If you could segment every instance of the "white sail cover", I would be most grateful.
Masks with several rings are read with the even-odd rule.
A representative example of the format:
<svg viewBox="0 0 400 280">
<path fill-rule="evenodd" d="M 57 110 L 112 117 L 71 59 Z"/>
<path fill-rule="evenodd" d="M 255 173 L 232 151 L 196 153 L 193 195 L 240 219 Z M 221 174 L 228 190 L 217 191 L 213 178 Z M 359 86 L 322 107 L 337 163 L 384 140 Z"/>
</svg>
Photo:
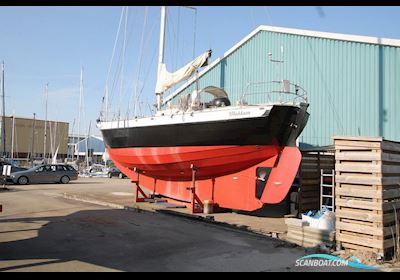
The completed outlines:
<svg viewBox="0 0 400 280">
<path fill-rule="evenodd" d="M 156 93 L 162 93 L 174 85 L 191 77 L 194 72 L 199 68 L 208 65 L 208 59 L 211 55 L 211 49 L 205 53 L 199 56 L 191 62 L 186 65 L 180 69 L 173 73 L 168 72 L 164 63 L 160 65 L 158 76 L 156 87 Z"/>
</svg>

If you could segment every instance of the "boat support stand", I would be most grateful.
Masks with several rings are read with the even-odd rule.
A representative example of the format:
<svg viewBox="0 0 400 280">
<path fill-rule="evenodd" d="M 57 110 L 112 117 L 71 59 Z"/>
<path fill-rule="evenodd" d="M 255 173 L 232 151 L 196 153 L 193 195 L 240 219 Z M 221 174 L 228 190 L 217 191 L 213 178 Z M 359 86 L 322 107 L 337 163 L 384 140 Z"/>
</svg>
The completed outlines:
<svg viewBox="0 0 400 280">
<path fill-rule="evenodd" d="M 191 187 L 186 188 L 191 191 L 191 200 L 190 207 L 191 205 L 192 214 L 197 213 L 203 213 L 203 210 L 204 206 L 199 197 L 197 196 L 196 191 L 196 175 L 197 169 L 192 163 L 191 167 L 192 171 L 192 183 Z"/>
<path fill-rule="evenodd" d="M 130 181 L 136 185 L 135 198 L 135 202 L 145 202 L 147 198 L 148 199 L 150 198 L 148 197 L 140 186 L 139 181 L 140 174 L 140 170 L 137 170 L 135 167 L 134 172 L 137 173 L 137 179 L 135 180 Z M 139 193 L 142 196 L 140 197 L 139 198 Z"/>
</svg>

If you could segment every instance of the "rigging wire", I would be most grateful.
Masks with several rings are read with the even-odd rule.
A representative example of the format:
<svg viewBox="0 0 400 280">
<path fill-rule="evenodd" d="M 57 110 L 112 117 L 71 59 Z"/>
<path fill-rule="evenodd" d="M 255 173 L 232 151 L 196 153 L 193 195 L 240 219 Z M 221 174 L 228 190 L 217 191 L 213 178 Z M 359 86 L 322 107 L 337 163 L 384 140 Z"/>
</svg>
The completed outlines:
<svg viewBox="0 0 400 280">
<path fill-rule="evenodd" d="M 121 106 L 122 104 L 122 100 L 124 100 L 128 91 L 132 92 L 131 93 L 129 98 L 132 99 L 132 94 L 134 89 L 134 85 L 132 83 L 132 89 L 128 88 L 125 88 L 125 84 L 126 68 L 126 53 L 131 40 L 133 32 L 136 30 L 132 29 L 128 36 L 128 22 L 131 18 L 135 19 L 135 17 L 129 17 L 126 13 L 126 22 L 125 33 L 126 31 L 124 43 L 121 47 L 121 50 L 118 63 L 116 69 L 115 77 L 113 85 L 113 89 L 116 90 L 117 85 L 118 81 L 120 82 L 119 99 L 119 104 L 116 110 L 120 116 L 120 112 L 124 111 Z M 128 102 L 123 104 L 127 105 L 126 106 L 126 116 L 127 118 L 130 110 L 130 102 Z M 134 21 L 132 25 L 137 25 Z M 123 86 L 121 89 L 121 82 Z M 122 83 L 121 81 L 122 78 Z"/>
<path fill-rule="evenodd" d="M 273 23 L 272 18 L 266 6 L 263 6 L 263 10 L 265 13 L 267 18 L 267 22 L 268 21 L 270 26 L 273 26 Z"/>
<path fill-rule="evenodd" d="M 127 27 L 129 18 L 128 15 L 128 9 L 126 9 L 124 14 L 125 16 L 124 38 L 123 43 L 120 48 L 120 51 L 117 64 L 115 70 L 113 82 L 111 91 L 112 91 L 111 99 L 109 103 L 112 104 L 114 96 L 114 91 L 118 91 L 118 106 L 115 110 L 114 115 L 114 119 L 120 118 L 122 99 L 125 98 L 126 92 L 124 79 L 126 74 L 126 65 L 125 54 L 131 38 L 131 32 L 128 37 L 128 29 Z M 116 89 L 119 85 L 119 90 Z"/>
<path fill-rule="evenodd" d="M 173 43 L 171 48 L 167 48 L 170 56 L 170 59 L 169 59 L 171 63 L 166 63 L 166 61 L 164 61 L 165 65 L 170 64 L 171 66 L 172 72 L 173 72 L 178 69 L 179 69 L 178 63 L 174 63 L 179 59 L 178 55 L 174 55 L 177 48 L 174 48 L 175 44 L 177 46 L 179 45 L 178 41 L 178 37 L 175 31 L 174 25 L 175 27 L 175 25 L 172 14 L 171 9 L 167 9 L 167 22 L 171 22 L 167 25 L 166 31 L 167 35 L 171 40 Z M 173 85 L 172 87 L 167 90 L 164 94 L 171 91 L 175 88 L 176 88 L 176 85 Z M 183 50 L 181 54 L 184 54 Z"/>
<path fill-rule="evenodd" d="M 109 91 L 111 94 L 109 98 L 109 107 L 111 107 L 115 96 L 115 91 L 117 91 L 116 87 L 117 89 L 118 78 L 121 74 L 122 53 L 122 50 L 119 50 L 116 64 L 114 68 L 113 77 L 112 81 L 111 90 L 108 86 Z M 122 21 L 125 15 L 125 8 L 124 6 L 122 13 Z M 114 110 L 114 114 L 113 118 L 114 120 L 116 116 L 116 112 Z M 122 49 L 122 46 L 119 46 L 120 49 Z M 120 36 L 121 35 L 119 35 L 118 40 Z"/>
<path fill-rule="evenodd" d="M 252 21 L 253 21 L 253 25 L 254 27 L 257 26 L 256 23 L 255 19 L 255 15 L 253 14 L 255 14 L 254 7 L 251 8 L 251 13 L 250 13 Z"/>
<path fill-rule="evenodd" d="M 126 73 L 126 64 L 125 60 L 129 38 L 127 38 L 127 24 L 128 12 L 127 7 L 124 7 L 121 14 L 117 35 L 114 45 L 112 57 L 108 73 L 107 82 L 107 89 L 109 93 L 111 93 L 108 101 L 108 108 L 110 108 L 116 92 L 118 92 L 117 87 L 119 88 L 119 102 L 117 117 L 114 112 L 114 118 L 121 119 L 121 114 L 122 96 L 125 96 L 126 92 L 124 81 L 124 77 Z M 145 31 L 148 25 L 148 8 L 146 7 L 143 26 L 140 43 L 138 68 L 135 72 L 137 73 L 136 79 L 132 83 L 132 92 L 131 90 L 129 101 L 126 105 L 127 106 L 126 117 L 128 118 L 131 113 L 132 103 L 132 99 L 134 99 L 133 106 L 133 114 L 137 114 L 141 103 L 139 101 L 145 87 L 155 57 L 155 51 L 151 56 L 151 63 L 145 63 L 144 52 L 147 48 L 148 42 L 150 42 L 151 36 L 146 38 Z M 179 37 L 182 31 L 180 24 L 181 24 L 181 11 L 179 8 L 178 13 L 178 26 L 174 28 L 166 28 L 169 38 L 172 35 L 175 42 L 176 48 L 171 50 L 171 48 L 168 49 L 169 53 L 173 52 L 175 55 L 175 62 L 183 57 L 178 55 L 179 53 Z M 193 59 L 195 58 L 197 33 L 197 9 L 189 7 L 191 9 L 195 11 L 193 41 Z M 121 40 L 121 35 L 123 31 L 123 42 L 120 48 L 121 52 L 117 55 L 118 44 Z M 171 16 L 171 11 L 167 10 L 169 20 L 173 23 L 173 19 Z M 112 75 L 114 78 L 111 88 L 109 87 Z M 155 22 L 151 28 L 150 34 L 152 34 L 155 26 Z M 145 69 L 144 65 L 147 65 L 149 69 Z M 139 82 L 141 78 L 143 78 L 143 82 Z M 142 108 L 139 109 L 141 113 Z"/>
<path fill-rule="evenodd" d="M 170 9 L 166 9 L 166 24 L 165 31 L 167 34 L 167 38 L 173 38 L 173 36 L 171 36 L 171 33 L 173 33 L 172 22 L 173 24 L 173 18 L 170 13 Z M 168 49 L 169 55 L 169 57 L 173 57 L 172 49 L 171 48 L 166 48 L 166 43 L 164 46 L 165 51 L 166 50 Z M 167 56 L 164 56 L 164 64 L 167 64 L 167 62 L 165 58 Z M 168 24 L 168 22 L 171 22 L 171 24 Z M 165 41 L 167 41 L 166 39 Z"/>
<path fill-rule="evenodd" d="M 178 20 L 177 24 L 175 24 L 174 19 L 175 18 L 171 15 L 167 16 L 167 20 L 169 23 L 167 26 L 167 32 L 172 42 L 171 47 L 172 45 L 172 47 L 168 49 L 170 53 L 170 62 L 172 63 L 168 63 L 171 67 L 172 71 L 176 71 L 180 66 L 180 60 L 181 56 L 178 56 L 179 50 L 179 38 L 180 12 L 180 7 L 178 7 Z M 170 89 L 166 90 L 169 91 L 173 90 L 176 86 L 177 85 L 173 85 Z M 171 13 L 172 14 L 171 9 L 167 9 L 167 13 Z M 175 32 L 175 25 L 176 25 L 177 32 Z M 182 54 L 184 54 L 183 49 L 181 53 Z"/>
<path fill-rule="evenodd" d="M 137 106 L 139 106 L 139 100 L 145 86 L 151 70 L 154 70 L 153 63 L 155 59 L 157 52 L 157 46 L 155 45 L 154 44 L 153 49 L 152 56 L 146 72 L 145 73 L 143 82 L 140 89 L 136 100 Z M 151 41 L 150 39 L 151 39 L 155 29 L 156 23 L 157 22 L 154 22 L 152 27 L 150 30 L 147 42 L 145 44 L 146 47 L 143 49 L 147 49 L 148 43 L 152 42 Z"/>
<path fill-rule="evenodd" d="M 174 58 L 176 58 L 175 52 L 178 44 L 178 39 L 177 35 L 175 31 L 175 26 L 174 17 L 172 14 L 171 9 L 167 9 L 167 20 L 168 24 L 166 26 L 166 31 L 168 36 L 173 43 L 171 44 L 171 48 L 167 48 L 170 54 L 170 60 L 168 63 L 164 62 L 166 64 L 170 65 L 173 70 L 174 68 L 174 70 L 178 67 L 174 60 Z"/>
<path fill-rule="evenodd" d="M 142 84 L 142 86 L 140 90 L 137 99 L 137 103 L 143 91 L 147 81 L 150 75 L 149 74 L 152 69 L 152 67 L 151 67 L 155 59 L 157 53 L 157 49 L 155 45 L 153 49 L 153 54 L 148 68 L 145 77 L 144 75 L 144 80 Z"/>
<path fill-rule="evenodd" d="M 182 37 L 181 36 L 180 33 L 180 29 L 181 13 L 181 9 L 179 6 L 178 9 L 177 29 L 176 46 L 175 51 L 176 49 L 175 58 L 175 67 L 177 68 L 179 63 L 178 61 L 179 55 L 178 57 L 179 49 L 179 43 L 178 38 Z"/>
<path fill-rule="evenodd" d="M 125 57 L 126 53 L 127 37 L 127 28 L 128 14 L 128 10 L 127 8 L 125 13 L 124 32 L 124 38 L 122 50 L 122 62 L 121 66 L 120 85 L 119 97 L 118 116 L 118 122 L 120 119 L 120 110 L 122 102 L 122 95 L 124 91 L 124 85 L 125 65 Z"/>
<path fill-rule="evenodd" d="M 123 97 L 125 98 L 126 94 L 127 96 L 128 102 L 124 103 L 126 105 L 125 118 L 128 121 L 131 110 L 131 107 L 133 96 L 135 92 L 135 80 L 134 78 L 136 73 L 135 72 L 135 67 L 131 74 L 128 74 L 133 77 L 131 86 L 127 88 L 126 88 L 123 93 Z M 134 28 L 130 28 L 130 30 L 129 34 L 127 38 L 127 44 L 126 48 L 129 49 L 131 39 L 133 38 L 133 41 L 135 41 L 132 35 L 136 33 Z M 132 16 L 129 18 L 134 20 L 128 25 L 130 26 L 135 26 L 139 25 L 139 22 L 135 22 L 136 17 L 138 19 L 139 17 Z M 140 69 L 138 73 L 137 75 L 141 74 L 140 73 Z M 136 61 L 134 64 L 137 65 Z M 127 72 L 125 75 L 128 75 Z M 141 64 L 143 64 L 142 61 Z M 139 69 L 141 68 L 140 66 Z"/>
<path fill-rule="evenodd" d="M 148 67 L 147 69 L 142 69 L 145 73 L 144 77 L 144 81 L 140 84 L 138 84 L 138 87 L 140 87 L 140 91 L 139 89 L 136 98 L 136 100 L 134 100 L 134 104 L 136 107 L 136 115 L 139 107 L 140 111 L 140 104 L 139 100 L 148 79 L 150 70 L 154 69 L 153 64 L 156 52 L 156 46 L 153 46 L 153 55 L 152 55 L 150 63 L 144 63 L 149 66 Z M 147 50 L 150 43 L 152 43 L 151 39 L 152 39 L 157 22 L 153 22 L 149 32 L 147 33 L 148 35 L 143 45 L 143 50 Z M 143 66 L 144 62 L 145 61 L 142 61 L 141 66 Z M 134 84 L 136 80 L 133 80 L 132 84 Z M 144 55 L 139 56 L 143 59 Z M 131 93 L 131 97 L 132 99 L 132 95 Z M 131 100 L 130 103 L 132 103 Z"/>
<path fill-rule="evenodd" d="M 197 29 L 197 9 L 194 9 L 195 14 L 194 19 L 194 26 L 193 43 L 193 59 L 195 59 L 196 55 L 196 45 Z"/>
<path fill-rule="evenodd" d="M 107 121 L 108 108 L 109 104 L 108 105 L 109 98 L 108 85 L 112 67 L 115 54 L 116 48 L 118 42 L 119 36 L 120 31 L 123 17 L 125 7 L 123 7 L 121 13 L 118 27 L 117 32 L 114 43 L 112 54 L 110 62 L 108 69 L 105 87 L 105 93 L 103 101 L 103 108 L 105 112 L 105 115 Z"/>
<path fill-rule="evenodd" d="M 142 38 L 140 45 L 140 52 L 139 59 L 142 60 L 139 64 L 140 64 L 137 80 L 133 79 L 132 86 L 136 90 L 131 92 L 130 98 L 128 106 L 129 106 L 127 113 L 127 117 L 129 118 L 130 112 L 130 106 L 133 98 L 134 112 L 134 116 L 136 117 L 141 114 L 142 110 L 141 105 L 144 103 L 139 101 L 143 92 L 144 87 L 146 86 L 150 71 L 154 69 L 153 64 L 155 58 L 156 52 L 156 44 L 152 49 L 150 62 L 146 61 L 145 64 L 144 55 L 144 50 L 148 50 L 149 42 L 150 44 L 152 39 L 157 22 L 154 21 L 150 28 L 150 32 L 147 32 L 147 36 L 143 36 L 146 34 L 146 29 L 148 29 L 148 12 L 143 21 Z M 144 76 L 143 80 L 140 84 L 140 73 L 144 73 L 143 78 Z M 147 70 L 142 66 L 147 65 Z M 132 95 L 135 94 L 135 96 Z"/>
<path fill-rule="evenodd" d="M 193 44 L 193 59 L 195 59 L 196 53 L 196 45 L 197 27 L 197 10 L 198 9 L 194 8 L 195 13 L 194 18 L 194 27 Z M 195 74 L 196 88 L 196 92 L 199 92 L 199 77 L 198 73 L 199 73 L 198 69 L 196 69 Z"/>
<path fill-rule="evenodd" d="M 140 44 L 139 59 L 139 63 L 137 75 L 136 80 L 136 82 L 134 78 L 135 87 L 134 92 L 134 99 L 137 100 L 138 96 L 138 88 L 140 80 L 140 76 L 142 68 L 143 55 L 144 43 L 144 36 L 147 25 L 147 19 L 148 11 L 148 7 L 145 8 L 143 27 L 142 31 Z M 136 115 L 137 106 L 136 102 L 134 104 L 134 115 Z M 132 102 L 129 102 L 128 107 L 129 105 Z M 128 110 L 128 115 L 129 113 L 129 108 Z"/>
<path fill-rule="evenodd" d="M 343 126 L 340 118 L 338 114 L 335 109 L 333 102 L 331 101 L 331 97 L 328 91 L 328 97 L 329 97 L 328 101 L 331 105 L 330 108 L 337 117 L 336 120 L 337 125 L 341 127 L 342 131 L 343 131 Z M 263 6 L 263 10 L 266 16 L 268 23 L 272 30 L 275 30 L 272 18 L 266 6 Z M 311 45 L 309 41 L 307 40 L 310 49 L 313 55 L 314 61 L 314 63 L 317 67 L 317 69 L 322 78 L 323 78 L 317 62 Z M 297 63 L 293 63 L 294 68 L 296 69 L 296 73 L 302 73 L 302 71 L 299 71 Z M 311 127 L 313 135 L 317 135 L 316 129 L 312 124 Z M 285 63 L 291 64 L 289 60 Z M 312 115 L 310 115 L 310 122 L 312 118 Z M 304 137 L 304 135 L 301 136 Z"/>
<path fill-rule="evenodd" d="M 337 111 L 334 104 L 333 99 L 333 98 L 330 93 L 329 88 L 324 78 L 324 76 L 317 61 L 317 59 L 314 52 L 311 43 L 310 44 L 309 40 L 306 40 L 312 53 L 313 57 L 314 64 L 317 66 L 316 68 L 319 74 L 320 74 L 321 80 L 326 89 L 327 89 L 326 92 L 328 96 L 328 101 L 330 105 L 330 107 L 334 115 L 336 115 L 336 123 L 341 130 L 342 135 L 344 132 L 344 128 L 342 119 L 340 115 Z"/>
</svg>

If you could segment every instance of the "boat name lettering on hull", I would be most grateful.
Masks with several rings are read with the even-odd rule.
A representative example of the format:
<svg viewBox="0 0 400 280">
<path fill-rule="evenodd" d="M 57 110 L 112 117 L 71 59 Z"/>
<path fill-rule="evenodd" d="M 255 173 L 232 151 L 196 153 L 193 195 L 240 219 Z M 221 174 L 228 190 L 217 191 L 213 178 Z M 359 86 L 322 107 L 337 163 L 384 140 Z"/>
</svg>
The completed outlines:
<svg viewBox="0 0 400 280">
<path fill-rule="evenodd" d="M 249 111 L 231 111 L 233 112 L 229 112 L 229 116 L 242 116 L 249 115 L 252 113 Z"/>
</svg>

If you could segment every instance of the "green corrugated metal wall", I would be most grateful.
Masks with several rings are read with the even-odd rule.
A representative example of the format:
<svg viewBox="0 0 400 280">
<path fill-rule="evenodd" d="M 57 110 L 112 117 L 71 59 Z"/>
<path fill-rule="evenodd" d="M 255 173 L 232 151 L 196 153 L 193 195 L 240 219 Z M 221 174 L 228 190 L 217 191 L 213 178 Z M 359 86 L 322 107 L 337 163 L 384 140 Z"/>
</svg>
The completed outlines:
<svg viewBox="0 0 400 280">
<path fill-rule="evenodd" d="M 301 143 L 319 146 L 332 144 L 332 135 L 348 135 L 383 136 L 388 139 L 400 141 L 400 85 L 400 47 L 396 47 L 354 42 L 265 31 L 261 31 L 230 55 L 222 60 L 199 79 L 199 89 L 211 85 L 222 87 L 226 90 L 234 104 L 242 96 L 248 82 L 269 81 L 276 79 L 277 72 L 281 73 L 279 79 L 287 79 L 294 83 L 301 85 L 308 93 L 310 106 L 309 110 L 310 116 L 309 122 L 300 139 Z M 283 49 L 284 64 L 280 66 L 280 71 L 276 70 L 276 64 L 269 61 L 268 52 L 272 53 L 274 59 L 281 59 L 281 45 Z M 246 99 L 251 103 L 257 103 L 265 100 L 259 95 L 254 95 Z M 192 84 L 182 92 L 191 92 L 196 85 Z"/>
</svg>

